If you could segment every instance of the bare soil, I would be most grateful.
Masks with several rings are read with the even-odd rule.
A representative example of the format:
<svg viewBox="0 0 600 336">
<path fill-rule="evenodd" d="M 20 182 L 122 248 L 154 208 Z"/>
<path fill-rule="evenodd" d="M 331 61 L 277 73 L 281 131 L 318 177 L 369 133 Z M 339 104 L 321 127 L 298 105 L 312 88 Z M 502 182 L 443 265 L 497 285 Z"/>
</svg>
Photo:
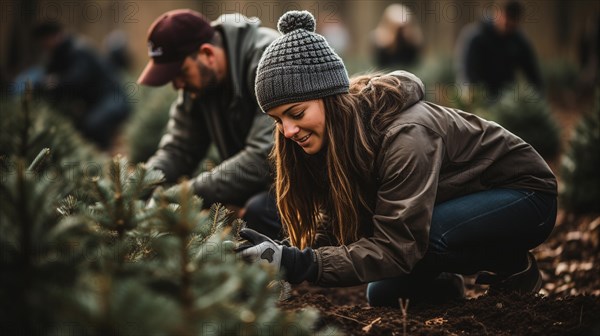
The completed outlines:
<svg viewBox="0 0 600 336">
<path fill-rule="evenodd" d="M 559 224 L 548 241 L 534 252 L 545 282 L 539 295 L 504 294 L 500 295 L 486 295 L 484 286 L 475 285 L 472 278 L 466 278 L 468 299 L 433 305 L 408 306 L 405 322 L 401 309 L 373 307 L 368 306 L 365 294 L 366 286 L 346 288 L 317 288 L 305 284 L 294 287 L 290 299 L 279 304 L 284 310 L 296 310 L 312 307 L 318 309 L 321 315 L 320 327 L 327 325 L 334 326 L 347 335 L 576 335 L 600 335 L 600 217 L 570 218 L 562 214 Z"/>
</svg>

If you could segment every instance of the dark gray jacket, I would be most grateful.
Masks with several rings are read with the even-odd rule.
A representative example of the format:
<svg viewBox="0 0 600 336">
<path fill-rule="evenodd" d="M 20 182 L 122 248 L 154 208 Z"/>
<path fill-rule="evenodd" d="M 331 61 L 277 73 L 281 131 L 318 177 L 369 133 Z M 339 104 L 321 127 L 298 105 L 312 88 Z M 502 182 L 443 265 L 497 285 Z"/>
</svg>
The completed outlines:
<svg viewBox="0 0 600 336">
<path fill-rule="evenodd" d="M 206 153 L 211 142 L 216 145 L 223 162 L 211 171 L 203 173 L 193 178 L 193 187 L 196 193 L 205 200 L 204 204 L 208 206 L 214 202 L 238 205 L 243 205 L 248 198 L 261 191 L 268 189 L 272 181 L 267 158 L 273 144 L 273 123 L 267 115 L 262 113 L 256 102 L 254 86 L 257 65 L 265 48 L 280 35 L 275 30 L 259 26 L 260 22 L 257 18 L 250 19 L 238 14 L 228 14 L 220 17 L 211 24 L 222 34 L 227 56 L 230 81 L 226 89 L 217 94 L 193 100 L 190 94 L 182 90 L 171 108 L 167 134 L 161 140 L 158 151 L 148 162 L 149 167 L 161 170 L 169 183 L 176 182 L 182 176 L 192 174 Z"/>
</svg>

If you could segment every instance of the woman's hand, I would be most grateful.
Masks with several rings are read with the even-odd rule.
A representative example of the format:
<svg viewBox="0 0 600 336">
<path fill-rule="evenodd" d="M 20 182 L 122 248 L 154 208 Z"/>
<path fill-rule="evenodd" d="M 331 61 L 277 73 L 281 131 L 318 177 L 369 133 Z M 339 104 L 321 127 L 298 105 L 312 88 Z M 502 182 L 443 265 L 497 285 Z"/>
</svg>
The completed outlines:
<svg viewBox="0 0 600 336">
<path fill-rule="evenodd" d="M 278 271 L 280 270 L 281 266 L 283 250 L 284 246 L 275 242 L 268 237 L 251 229 L 245 228 L 239 231 L 240 237 L 245 240 L 236 248 L 236 252 L 245 260 L 249 262 L 259 262 L 268 265 Z"/>
<path fill-rule="evenodd" d="M 313 282 L 317 280 L 318 266 L 315 253 L 311 248 L 307 248 L 301 251 L 297 248 L 283 245 L 258 232 L 244 227 L 239 233 L 240 237 L 245 240 L 239 244 L 235 250 L 244 260 L 251 262 L 259 262 L 271 266 L 277 271 L 283 268 L 285 272 L 285 279 L 292 284 L 300 283 L 306 280 Z"/>
</svg>

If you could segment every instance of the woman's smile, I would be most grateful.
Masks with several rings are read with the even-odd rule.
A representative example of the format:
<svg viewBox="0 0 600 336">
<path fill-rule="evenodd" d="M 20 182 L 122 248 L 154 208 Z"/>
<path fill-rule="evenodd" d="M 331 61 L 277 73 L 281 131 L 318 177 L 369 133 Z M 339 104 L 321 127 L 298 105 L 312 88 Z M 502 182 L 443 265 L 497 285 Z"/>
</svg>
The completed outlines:
<svg viewBox="0 0 600 336">
<path fill-rule="evenodd" d="M 311 132 L 301 138 L 295 139 L 295 140 L 298 144 L 302 146 L 307 145 L 307 141 L 310 137 L 312 134 L 312 132 Z"/>
</svg>

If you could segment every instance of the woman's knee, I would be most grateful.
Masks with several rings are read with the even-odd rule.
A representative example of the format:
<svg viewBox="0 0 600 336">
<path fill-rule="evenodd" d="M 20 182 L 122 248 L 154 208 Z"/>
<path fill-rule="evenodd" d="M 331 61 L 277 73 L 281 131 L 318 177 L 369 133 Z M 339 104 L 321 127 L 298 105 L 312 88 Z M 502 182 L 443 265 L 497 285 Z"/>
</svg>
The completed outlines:
<svg viewBox="0 0 600 336">
<path fill-rule="evenodd" d="M 398 307 L 399 305 L 397 298 L 397 296 L 394 300 L 395 295 L 392 293 L 397 285 L 393 285 L 390 280 L 381 280 L 383 281 L 372 282 L 368 284 L 366 294 L 369 305 L 375 307 Z"/>
<path fill-rule="evenodd" d="M 265 210 L 265 201 L 266 193 L 262 193 L 255 195 L 249 199 L 246 203 L 244 207 L 244 220 L 249 221 L 254 221 L 259 219 Z"/>
<path fill-rule="evenodd" d="M 448 273 L 430 272 L 426 272 L 421 274 L 412 274 L 405 276 L 368 283 L 367 292 L 367 297 L 369 305 L 377 307 L 399 307 L 399 302 L 400 298 L 410 299 L 413 303 L 439 303 L 464 298 L 464 279 L 460 275 Z"/>
<path fill-rule="evenodd" d="M 532 249 L 538 246 L 544 242 L 550 235 L 555 226 L 557 214 L 557 197 L 553 195 L 538 193 L 537 197 L 537 201 L 543 204 L 542 208 L 543 212 L 541 216 L 543 219 L 539 225 L 533 230 L 532 238 L 532 242 L 529 244 L 528 249 Z"/>
</svg>

